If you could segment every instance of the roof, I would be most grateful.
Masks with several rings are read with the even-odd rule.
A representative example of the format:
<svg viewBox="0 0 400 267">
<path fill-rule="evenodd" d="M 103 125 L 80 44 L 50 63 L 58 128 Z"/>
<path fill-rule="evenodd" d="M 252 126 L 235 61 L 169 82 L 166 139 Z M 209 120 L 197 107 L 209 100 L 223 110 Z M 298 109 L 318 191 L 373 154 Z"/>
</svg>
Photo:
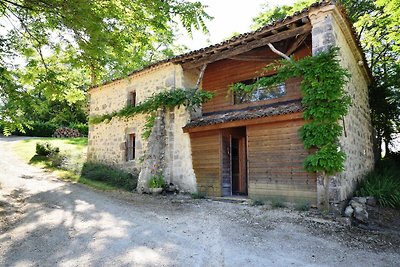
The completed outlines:
<svg viewBox="0 0 400 267">
<path fill-rule="evenodd" d="M 281 28 L 282 29 L 287 26 L 287 25 L 297 21 L 307 19 L 309 11 L 310 11 L 316 8 L 321 8 L 327 6 L 336 5 L 335 0 L 322 0 L 324 1 L 317 2 L 304 9 L 282 19 L 269 24 L 256 30 L 238 35 L 227 40 L 204 48 L 192 51 L 156 62 L 130 73 L 127 77 L 123 77 L 109 81 L 97 86 L 91 87 L 94 88 L 109 84 L 115 81 L 121 80 L 133 75 L 156 68 L 166 63 L 181 64 L 200 60 L 209 56 L 215 56 L 215 54 L 219 54 L 237 47 L 242 46 L 247 43 L 267 36 L 275 34 L 276 30 Z M 366 60 L 359 41 L 356 31 L 350 22 L 344 8 L 339 8 L 340 13 L 342 14 L 351 30 L 352 37 L 362 57 L 369 76 L 372 77 Z"/>
<path fill-rule="evenodd" d="M 205 114 L 201 117 L 192 119 L 184 128 L 191 128 L 211 125 L 242 120 L 248 120 L 279 115 L 290 114 L 290 113 L 301 112 L 303 109 L 301 104 L 301 100 L 295 100 L 289 101 L 260 106 L 245 108 L 247 109 L 227 111 Z"/>
</svg>

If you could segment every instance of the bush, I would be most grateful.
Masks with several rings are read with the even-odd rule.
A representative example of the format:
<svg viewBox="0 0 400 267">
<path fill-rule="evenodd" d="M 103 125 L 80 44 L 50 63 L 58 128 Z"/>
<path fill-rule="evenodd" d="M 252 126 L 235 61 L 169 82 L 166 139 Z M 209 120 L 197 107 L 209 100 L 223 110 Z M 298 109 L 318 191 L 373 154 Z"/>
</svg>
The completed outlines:
<svg viewBox="0 0 400 267">
<path fill-rule="evenodd" d="M 45 122 L 37 121 L 39 122 L 35 122 L 31 125 L 32 129 L 25 128 L 25 133 L 24 133 L 17 131 L 14 135 L 25 136 L 46 137 L 51 137 L 54 132 L 57 128 L 58 126 L 49 122 Z"/>
<path fill-rule="evenodd" d="M 274 208 L 283 208 L 285 207 L 284 203 L 284 199 L 281 197 L 276 197 L 272 199 L 271 202 L 271 206 Z"/>
<path fill-rule="evenodd" d="M 61 150 L 57 147 L 53 147 L 49 142 L 45 142 L 43 143 L 39 142 L 37 143 L 36 144 L 36 155 L 41 156 L 46 156 L 58 154 L 60 151 Z"/>
<path fill-rule="evenodd" d="M 112 186 L 118 187 L 126 190 L 131 191 L 135 189 L 137 185 L 138 175 L 130 173 L 107 165 L 95 163 L 85 163 L 82 168 L 81 175 L 86 178 L 91 180 L 100 181 Z"/>
<path fill-rule="evenodd" d="M 205 194 L 198 191 L 199 192 L 193 193 L 192 192 L 191 197 L 194 199 L 204 199 L 206 197 Z"/>
<path fill-rule="evenodd" d="M 310 205 L 309 202 L 305 201 L 301 201 L 296 203 L 295 204 L 294 209 L 298 211 L 308 211 L 310 209 Z"/>
<path fill-rule="evenodd" d="M 264 205 L 264 201 L 260 199 L 253 199 L 251 202 L 251 206 L 262 206 Z"/>
<path fill-rule="evenodd" d="M 370 172 L 365 178 L 365 179 L 360 182 L 356 191 L 356 196 L 374 196 L 377 200 L 380 205 L 384 207 L 400 207 L 400 166 L 398 163 L 396 158 L 387 158 L 389 159 L 384 159 L 379 162 L 378 163 L 374 171 Z"/>
</svg>

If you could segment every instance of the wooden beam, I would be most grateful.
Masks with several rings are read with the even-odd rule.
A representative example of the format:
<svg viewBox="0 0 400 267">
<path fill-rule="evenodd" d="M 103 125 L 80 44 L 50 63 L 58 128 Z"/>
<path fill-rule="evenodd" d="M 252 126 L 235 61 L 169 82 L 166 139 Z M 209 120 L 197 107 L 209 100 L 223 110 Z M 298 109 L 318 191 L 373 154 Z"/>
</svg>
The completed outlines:
<svg viewBox="0 0 400 267">
<path fill-rule="evenodd" d="M 307 33 L 311 31 L 311 24 L 307 24 L 293 29 L 289 29 L 285 31 L 280 32 L 276 34 L 268 36 L 258 40 L 254 40 L 244 45 L 238 45 L 230 49 L 225 52 L 214 54 L 204 58 L 183 64 L 184 69 L 192 69 L 196 67 L 223 59 L 235 56 L 240 54 L 251 50 L 255 48 L 267 45 L 269 43 L 274 43 L 294 36 L 301 35 Z"/>
<path fill-rule="evenodd" d="M 264 62 L 268 62 L 280 59 L 276 57 L 251 55 L 238 55 L 236 56 L 230 57 L 229 59 L 241 61 L 255 61 Z"/>
<path fill-rule="evenodd" d="M 188 133 L 207 131 L 236 127 L 251 125 L 268 123 L 272 123 L 292 120 L 296 120 L 303 119 L 303 113 L 301 112 L 297 112 L 293 113 L 267 117 L 245 120 L 232 121 L 228 122 L 209 125 L 201 126 L 190 128 L 183 127 L 183 132 Z"/>
<path fill-rule="evenodd" d="M 298 47 L 302 44 L 308 35 L 310 33 L 306 33 L 302 35 L 297 37 L 297 38 L 288 49 L 285 54 L 288 56 L 289 56 L 294 52 L 295 52 Z"/>
</svg>

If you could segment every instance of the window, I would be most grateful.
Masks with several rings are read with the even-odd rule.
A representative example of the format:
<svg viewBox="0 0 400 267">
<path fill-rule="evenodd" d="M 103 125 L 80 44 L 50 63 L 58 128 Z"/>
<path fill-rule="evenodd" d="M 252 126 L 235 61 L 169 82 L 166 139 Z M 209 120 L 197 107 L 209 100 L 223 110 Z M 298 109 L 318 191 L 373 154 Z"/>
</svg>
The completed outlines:
<svg viewBox="0 0 400 267">
<path fill-rule="evenodd" d="M 285 83 L 281 83 L 276 85 L 268 87 L 260 87 L 255 90 L 250 94 L 241 94 L 235 93 L 234 98 L 234 104 L 240 104 L 244 103 L 255 102 L 265 100 L 278 98 L 284 96 L 286 93 L 286 87 Z M 246 85 L 250 85 L 254 83 L 256 81 L 252 80 L 248 80 L 240 82 Z"/>
<path fill-rule="evenodd" d="M 129 134 L 128 137 L 126 151 L 126 159 L 127 161 L 134 160 L 135 158 L 135 134 Z"/>
<path fill-rule="evenodd" d="M 132 93 L 131 91 L 128 95 L 128 106 L 136 106 L 136 93 L 134 90 Z"/>
</svg>

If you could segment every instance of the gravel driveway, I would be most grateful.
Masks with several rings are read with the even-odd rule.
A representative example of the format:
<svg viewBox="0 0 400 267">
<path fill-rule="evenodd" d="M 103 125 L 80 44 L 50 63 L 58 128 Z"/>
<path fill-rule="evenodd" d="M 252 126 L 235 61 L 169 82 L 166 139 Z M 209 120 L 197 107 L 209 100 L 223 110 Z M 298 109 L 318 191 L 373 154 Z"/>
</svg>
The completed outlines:
<svg viewBox="0 0 400 267">
<path fill-rule="evenodd" d="M 10 151 L 10 146 L 17 138 L 2 138 L 0 140 L 0 224 L 0 266 L 364 266 L 397 266 L 400 262 L 400 249 L 388 236 L 346 227 L 312 212 L 302 213 L 285 209 L 274 210 L 263 207 L 252 207 L 248 205 L 205 200 L 193 200 L 186 196 L 161 196 L 155 197 L 131 193 L 115 192 L 109 193 L 99 192 L 81 185 L 64 182 L 38 168 L 25 164 Z"/>
</svg>

